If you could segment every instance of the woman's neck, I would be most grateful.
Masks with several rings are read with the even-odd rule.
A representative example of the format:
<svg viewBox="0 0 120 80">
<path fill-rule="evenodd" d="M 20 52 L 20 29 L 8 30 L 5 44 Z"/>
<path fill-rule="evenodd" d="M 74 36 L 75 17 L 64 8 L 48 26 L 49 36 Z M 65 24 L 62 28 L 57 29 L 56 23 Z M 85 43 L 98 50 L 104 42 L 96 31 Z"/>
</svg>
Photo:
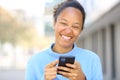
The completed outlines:
<svg viewBox="0 0 120 80">
<path fill-rule="evenodd" d="M 73 48 L 73 46 L 66 48 L 68 47 L 62 47 L 55 45 L 54 45 L 52 49 L 53 51 L 58 53 L 63 54 L 68 52 L 72 50 Z"/>
</svg>

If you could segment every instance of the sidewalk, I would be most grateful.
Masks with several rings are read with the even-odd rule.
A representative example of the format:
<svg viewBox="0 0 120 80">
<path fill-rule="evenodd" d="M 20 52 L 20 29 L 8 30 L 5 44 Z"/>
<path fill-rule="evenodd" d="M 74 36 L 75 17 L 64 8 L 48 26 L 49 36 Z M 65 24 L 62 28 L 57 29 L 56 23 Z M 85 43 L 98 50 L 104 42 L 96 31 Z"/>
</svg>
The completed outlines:
<svg viewBox="0 0 120 80">
<path fill-rule="evenodd" d="M 0 70 L 0 80 L 24 80 L 25 76 L 25 71 L 23 70 Z"/>
</svg>

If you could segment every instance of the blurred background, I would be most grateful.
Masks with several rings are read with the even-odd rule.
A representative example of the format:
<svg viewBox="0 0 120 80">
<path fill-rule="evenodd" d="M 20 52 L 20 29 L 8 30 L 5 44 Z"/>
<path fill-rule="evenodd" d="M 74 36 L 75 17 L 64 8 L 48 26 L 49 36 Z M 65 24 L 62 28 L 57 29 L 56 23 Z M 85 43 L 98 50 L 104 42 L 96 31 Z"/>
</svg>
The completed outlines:
<svg viewBox="0 0 120 80">
<path fill-rule="evenodd" d="M 53 7 L 57 6 L 55 5 L 65 0 L 0 0 L 0 80 L 24 80 L 25 76 L 25 72 L 26 64 L 30 57 L 38 52 L 43 49 L 49 46 L 54 40 L 53 21 L 53 16 L 52 18 L 53 11 Z M 120 57 L 119 59 L 120 53 L 120 5 L 120 1 L 118 0 L 78 0 L 84 7 L 87 14 L 85 25 L 85 28 L 77 41 L 77 45 L 80 47 L 91 50 L 97 53 L 100 57 L 102 64 L 103 70 L 104 80 L 120 80 L 120 61 L 119 63 Z"/>
</svg>

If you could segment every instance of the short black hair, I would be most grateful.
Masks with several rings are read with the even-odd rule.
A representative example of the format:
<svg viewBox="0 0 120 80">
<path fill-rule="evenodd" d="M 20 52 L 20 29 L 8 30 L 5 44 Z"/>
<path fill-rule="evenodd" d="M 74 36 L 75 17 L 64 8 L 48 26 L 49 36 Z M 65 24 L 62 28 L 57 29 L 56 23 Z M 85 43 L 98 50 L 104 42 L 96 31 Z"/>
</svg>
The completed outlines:
<svg viewBox="0 0 120 80">
<path fill-rule="evenodd" d="M 79 10 L 80 10 L 81 14 L 82 12 L 83 18 L 83 23 L 82 28 L 83 30 L 84 21 L 85 23 L 85 18 L 86 14 L 84 9 L 82 5 L 76 0 L 69 0 L 62 2 L 62 3 L 57 5 L 57 8 L 54 8 L 54 12 L 53 17 L 54 17 L 54 21 L 55 23 L 57 19 L 62 10 L 63 10 L 68 7 L 73 7 Z"/>
</svg>

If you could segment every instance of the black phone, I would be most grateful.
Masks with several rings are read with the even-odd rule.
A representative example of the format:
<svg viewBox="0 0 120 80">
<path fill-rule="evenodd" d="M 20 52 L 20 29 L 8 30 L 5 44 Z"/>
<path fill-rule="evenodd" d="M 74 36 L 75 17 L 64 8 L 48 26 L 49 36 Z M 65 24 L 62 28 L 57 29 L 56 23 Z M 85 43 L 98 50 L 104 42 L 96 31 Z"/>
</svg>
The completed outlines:
<svg viewBox="0 0 120 80">
<path fill-rule="evenodd" d="M 66 64 L 67 63 L 74 64 L 75 60 L 75 56 L 61 56 L 60 55 L 59 60 L 58 66 L 62 66 L 67 67 Z M 58 69 L 58 71 L 64 71 L 59 69 Z"/>
</svg>

